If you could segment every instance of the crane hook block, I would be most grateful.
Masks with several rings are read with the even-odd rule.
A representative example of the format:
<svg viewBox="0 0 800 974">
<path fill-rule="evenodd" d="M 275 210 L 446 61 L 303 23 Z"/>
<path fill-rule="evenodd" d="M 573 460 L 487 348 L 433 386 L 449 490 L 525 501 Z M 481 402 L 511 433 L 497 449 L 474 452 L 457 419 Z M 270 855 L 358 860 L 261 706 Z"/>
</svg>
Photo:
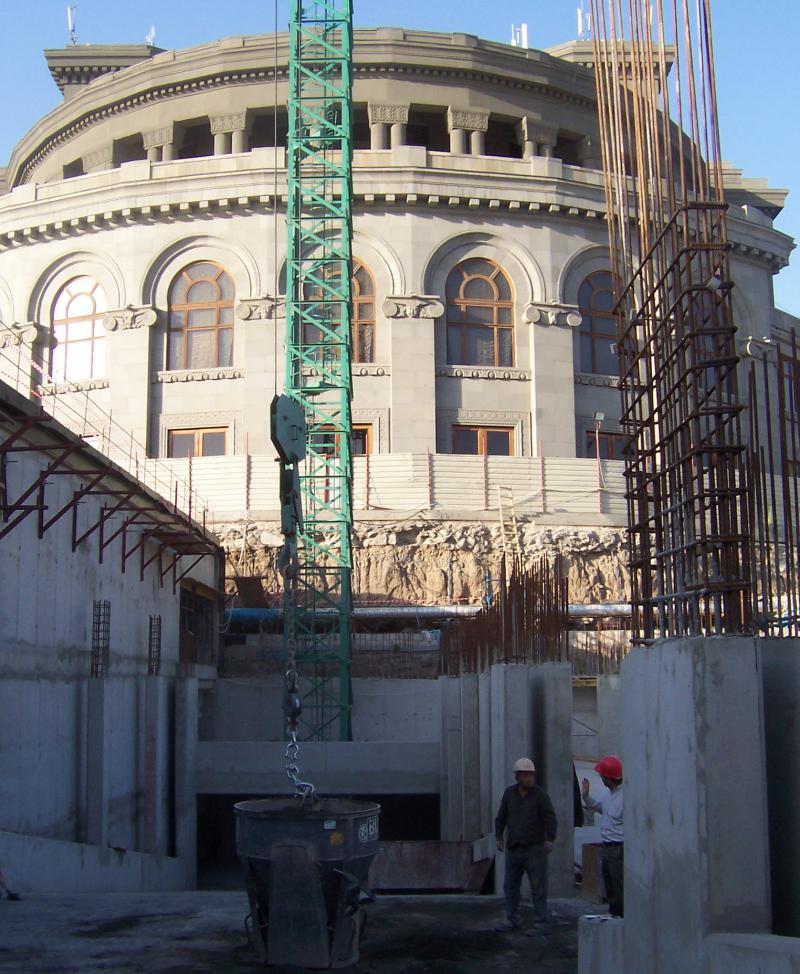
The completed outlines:
<svg viewBox="0 0 800 974">
<path fill-rule="evenodd" d="M 286 395 L 275 395 L 270 406 L 271 430 L 271 440 L 283 464 L 292 465 L 302 461 L 306 454 L 306 424 L 304 407 L 295 399 Z"/>
</svg>

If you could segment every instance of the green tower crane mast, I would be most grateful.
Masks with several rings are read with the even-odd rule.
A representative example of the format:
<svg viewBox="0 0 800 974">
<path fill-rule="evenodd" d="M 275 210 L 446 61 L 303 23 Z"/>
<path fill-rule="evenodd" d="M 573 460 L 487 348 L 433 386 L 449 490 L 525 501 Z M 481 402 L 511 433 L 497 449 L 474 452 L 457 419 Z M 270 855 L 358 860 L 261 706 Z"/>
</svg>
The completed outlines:
<svg viewBox="0 0 800 974">
<path fill-rule="evenodd" d="M 352 472 L 351 445 L 351 314 L 352 0 L 293 0 L 290 22 L 287 175 L 288 180 L 286 337 L 286 394 L 302 406 L 306 423 L 305 458 L 298 466 L 302 519 L 297 532 L 297 559 L 284 595 L 284 641 L 287 658 L 296 662 L 302 706 L 298 737 L 307 740 L 351 739 L 350 717 Z"/>
</svg>

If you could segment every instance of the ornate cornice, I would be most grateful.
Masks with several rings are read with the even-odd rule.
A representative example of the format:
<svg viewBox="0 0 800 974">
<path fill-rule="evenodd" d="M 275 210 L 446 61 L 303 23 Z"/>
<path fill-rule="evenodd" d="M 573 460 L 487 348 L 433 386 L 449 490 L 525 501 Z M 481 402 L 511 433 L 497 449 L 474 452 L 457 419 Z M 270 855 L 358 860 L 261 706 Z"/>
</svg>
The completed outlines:
<svg viewBox="0 0 800 974">
<path fill-rule="evenodd" d="M 127 330 L 152 327 L 157 323 L 158 317 L 156 309 L 151 306 L 134 307 L 130 305 L 123 309 L 108 312 L 103 319 L 103 324 L 106 331 L 111 332 L 118 330 Z"/>
<path fill-rule="evenodd" d="M 269 295 L 262 297 L 252 297 L 243 299 L 236 307 L 236 316 L 244 321 L 270 319 L 274 317 L 277 303 L 275 298 Z"/>
<path fill-rule="evenodd" d="M 489 115 L 489 111 L 483 111 L 453 108 L 451 105 L 447 111 L 447 118 L 448 130 L 461 129 L 468 131 L 477 131 L 486 132 L 488 128 Z"/>
<path fill-rule="evenodd" d="M 534 302 L 525 306 L 522 317 L 529 323 L 542 325 L 565 326 L 572 328 L 579 327 L 582 321 L 582 316 L 577 305 L 560 304 L 555 302 L 545 303 L 538 303 Z"/>
<path fill-rule="evenodd" d="M 404 124 L 408 123 L 409 112 L 410 106 L 407 104 L 403 105 L 399 104 L 378 104 L 368 103 L 368 119 L 370 125 L 378 123 L 395 124 L 399 123 Z"/>
<path fill-rule="evenodd" d="M 97 390 L 109 388 L 110 382 L 105 378 L 90 379 L 72 382 L 63 382 L 57 383 L 51 382 L 43 383 L 37 387 L 42 394 L 64 394 Z"/>
<path fill-rule="evenodd" d="M 48 330 L 37 323 L 31 322 L 9 324 L 0 329 L 0 349 L 24 345 L 31 346 L 39 340 L 48 337 Z"/>
<path fill-rule="evenodd" d="M 599 387 L 618 388 L 619 384 L 619 378 L 615 376 L 598 374 L 580 373 L 575 373 L 574 380 L 576 384 Z"/>
<path fill-rule="evenodd" d="M 444 315 L 444 306 L 438 296 L 432 295 L 412 295 L 388 295 L 382 306 L 382 311 L 385 316 L 391 318 L 421 318 L 436 319 Z"/>
<path fill-rule="evenodd" d="M 450 365 L 437 367 L 436 376 L 445 377 L 475 379 L 492 379 L 526 381 L 530 379 L 530 375 L 527 371 L 515 368 L 464 366 L 455 366 Z"/>
<path fill-rule="evenodd" d="M 176 370 L 162 370 L 152 375 L 151 382 L 159 384 L 166 384 L 170 383 L 230 379 L 238 379 L 243 377 L 244 373 L 240 370 L 232 368 L 212 368 L 208 369 Z"/>
</svg>

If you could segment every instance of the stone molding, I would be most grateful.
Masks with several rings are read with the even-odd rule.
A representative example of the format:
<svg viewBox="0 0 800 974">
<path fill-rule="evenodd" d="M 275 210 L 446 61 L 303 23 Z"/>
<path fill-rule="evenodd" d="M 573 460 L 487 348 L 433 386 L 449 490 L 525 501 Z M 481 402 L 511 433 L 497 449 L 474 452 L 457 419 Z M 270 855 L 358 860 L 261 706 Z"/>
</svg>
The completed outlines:
<svg viewBox="0 0 800 974">
<path fill-rule="evenodd" d="M 408 295 L 388 295 L 382 305 L 382 313 L 389 318 L 420 318 L 437 319 L 444 314 L 444 306 L 439 297 L 434 295 L 423 295 L 412 294 Z"/>
<path fill-rule="evenodd" d="M 209 117 L 210 126 L 212 135 L 232 133 L 232 132 L 245 130 L 247 122 L 247 110 L 241 112 Z"/>
<path fill-rule="evenodd" d="M 151 306 L 134 307 L 130 305 L 125 308 L 107 313 L 103 319 L 103 326 L 107 332 L 153 327 L 157 323 L 158 317 L 156 309 Z"/>
<path fill-rule="evenodd" d="M 620 379 L 616 376 L 598 374 L 582 373 L 575 373 L 574 380 L 576 384 L 599 387 L 618 388 Z"/>
<path fill-rule="evenodd" d="M 387 366 L 370 363 L 353 362 L 351 368 L 352 376 L 386 376 L 391 375 L 391 369 Z"/>
<path fill-rule="evenodd" d="M 447 117 L 448 131 L 452 132 L 455 129 L 486 132 L 488 128 L 489 117 L 490 113 L 486 111 L 463 109 L 459 109 L 449 106 L 447 112 Z"/>
<path fill-rule="evenodd" d="M 532 324 L 562 326 L 573 328 L 579 327 L 583 319 L 577 305 L 567 305 L 554 302 L 546 303 L 533 302 L 526 305 L 523 311 L 523 319 Z"/>
<path fill-rule="evenodd" d="M 57 383 L 51 382 L 43 383 L 38 386 L 39 391 L 44 394 L 65 394 L 79 392 L 84 392 L 109 388 L 110 383 L 106 378 L 96 378 L 71 382 L 63 382 Z"/>
<path fill-rule="evenodd" d="M 252 297 L 243 299 L 236 307 L 235 311 L 236 317 L 245 321 L 270 319 L 275 317 L 276 309 L 278 303 L 275 298 L 269 295 L 261 297 Z"/>
<path fill-rule="evenodd" d="M 378 123 L 395 124 L 407 124 L 409 115 L 410 106 L 407 104 L 403 105 L 399 104 L 378 104 L 368 103 L 368 120 L 370 125 Z"/>
<path fill-rule="evenodd" d="M 50 336 L 47 329 L 35 322 L 15 323 L 4 326 L 0 331 L 0 349 L 24 345 L 32 346 L 37 342 Z"/>
<path fill-rule="evenodd" d="M 495 367 L 457 366 L 450 365 L 437 367 L 436 375 L 442 377 L 477 379 L 492 379 L 526 381 L 530 379 L 530 373 L 524 370 L 512 368 Z"/>
<path fill-rule="evenodd" d="M 242 378 L 244 374 L 240 369 L 228 368 L 193 369 L 187 370 L 161 370 L 153 374 L 151 378 L 152 383 L 162 384 L 182 382 L 231 379 L 237 379 Z"/>
<path fill-rule="evenodd" d="M 171 144 L 175 141 L 175 123 L 169 123 L 168 125 L 152 130 L 143 133 L 143 139 L 144 149 L 147 150 Z"/>
<path fill-rule="evenodd" d="M 520 142 L 528 141 L 547 146 L 554 147 L 556 143 L 557 135 L 557 128 L 533 119 L 525 115 L 516 125 L 517 135 Z"/>
</svg>

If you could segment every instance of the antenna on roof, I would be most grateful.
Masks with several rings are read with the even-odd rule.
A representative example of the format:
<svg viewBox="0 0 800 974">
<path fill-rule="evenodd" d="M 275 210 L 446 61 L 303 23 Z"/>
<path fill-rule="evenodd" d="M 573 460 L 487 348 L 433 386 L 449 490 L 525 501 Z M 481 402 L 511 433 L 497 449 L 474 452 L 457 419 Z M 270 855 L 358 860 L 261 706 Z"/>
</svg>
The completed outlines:
<svg viewBox="0 0 800 974">
<path fill-rule="evenodd" d="M 145 40 L 147 45 L 152 47 L 154 43 L 156 35 L 156 31 L 155 27 L 152 23 L 146 35 Z"/>
<path fill-rule="evenodd" d="M 76 6 L 72 5 L 68 5 L 66 9 L 67 15 L 67 24 L 70 38 L 70 42 L 73 46 L 77 44 L 76 17 Z"/>
<path fill-rule="evenodd" d="M 583 0 L 581 0 L 581 5 L 577 10 L 578 40 L 587 40 L 591 39 L 592 31 L 592 15 L 591 10 L 585 12 Z"/>
<path fill-rule="evenodd" d="M 511 45 L 514 46 L 528 48 L 528 26 L 525 22 L 519 25 L 512 24 L 511 29 Z"/>
</svg>

